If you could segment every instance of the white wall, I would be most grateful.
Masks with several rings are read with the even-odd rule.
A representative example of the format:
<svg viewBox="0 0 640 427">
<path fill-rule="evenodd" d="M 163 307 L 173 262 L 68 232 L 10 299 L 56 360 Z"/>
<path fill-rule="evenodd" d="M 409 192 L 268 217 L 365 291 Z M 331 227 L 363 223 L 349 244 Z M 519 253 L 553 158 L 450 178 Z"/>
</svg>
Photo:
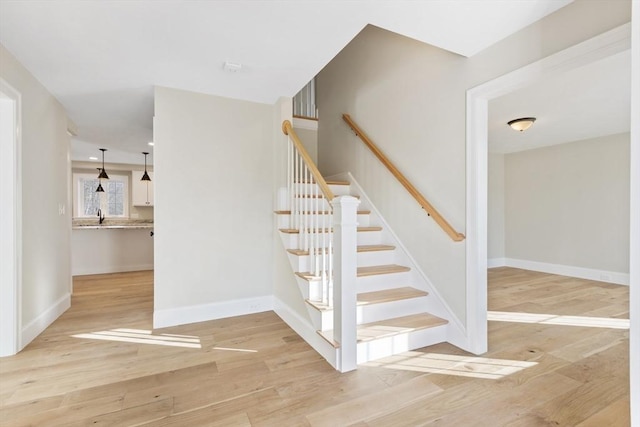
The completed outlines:
<svg viewBox="0 0 640 427">
<path fill-rule="evenodd" d="M 488 240 L 487 250 L 489 267 L 493 264 L 502 264 L 505 256 L 505 194 L 504 190 L 505 182 L 504 174 L 505 166 L 505 155 L 498 153 L 489 153 L 488 158 L 488 226 L 487 230 Z"/>
<path fill-rule="evenodd" d="M 465 134 L 466 90 L 627 22 L 630 18 L 630 2 L 603 2 L 577 1 L 473 57 L 467 59 L 374 27 L 367 27 L 319 73 L 317 104 L 322 113 L 318 133 L 319 161 L 321 172 L 328 174 L 351 171 L 363 186 L 383 215 L 462 322 L 466 322 L 465 291 L 465 243 L 453 243 L 434 223 L 364 148 L 342 121 L 341 114 L 348 113 L 457 230 L 464 232 L 465 216 Z"/>
<path fill-rule="evenodd" d="M 625 133 L 519 152 L 505 155 L 505 216 L 506 258 L 588 269 L 629 275 L 629 134 Z M 606 276 L 594 278 L 607 280 Z"/>
<path fill-rule="evenodd" d="M 273 249 L 273 190 L 274 174 L 272 156 L 274 106 L 158 87 L 155 92 L 154 152 L 155 200 L 155 271 L 154 326 L 158 327 L 204 320 L 271 309 Z"/>
<path fill-rule="evenodd" d="M 68 187 L 70 168 L 66 113 L 59 102 L 0 44 L 0 76 L 21 94 L 22 108 L 22 150 L 21 154 L 22 206 L 22 317 L 22 346 L 26 345 L 69 307 L 71 283 L 70 264 L 70 243 L 71 225 Z"/>
<path fill-rule="evenodd" d="M 151 270 L 154 266 L 153 238 L 150 234 L 151 229 L 73 229 L 72 234 L 72 275 L 98 274 L 130 271 Z"/>
</svg>

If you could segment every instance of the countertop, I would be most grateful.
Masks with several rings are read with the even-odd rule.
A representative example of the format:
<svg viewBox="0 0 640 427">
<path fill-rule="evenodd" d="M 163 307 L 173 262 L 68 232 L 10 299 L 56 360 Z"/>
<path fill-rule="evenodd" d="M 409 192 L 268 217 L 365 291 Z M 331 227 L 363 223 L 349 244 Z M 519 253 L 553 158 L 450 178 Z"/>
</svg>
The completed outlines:
<svg viewBox="0 0 640 427">
<path fill-rule="evenodd" d="M 119 229 L 153 229 L 154 225 L 152 220 L 122 219 L 107 219 L 101 224 L 99 224 L 97 219 L 86 219 L 84 218 L 80 219 L 72 219 L 72 230 L 85 230 L 104 229 L 108 230 Z"/>
</svg>

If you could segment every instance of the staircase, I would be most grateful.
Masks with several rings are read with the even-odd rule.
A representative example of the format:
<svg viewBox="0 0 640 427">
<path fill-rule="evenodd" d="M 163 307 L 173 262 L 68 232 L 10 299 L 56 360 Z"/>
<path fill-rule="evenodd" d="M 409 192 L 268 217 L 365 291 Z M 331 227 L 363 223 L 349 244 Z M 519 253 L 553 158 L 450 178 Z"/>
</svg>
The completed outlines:
<svg viewBox="0 0 640 427">
<path fill-rule="evenodd" d="M 370 201 L 347 181 L 324 181 L 336 198 L 351 196 L 361 201 L 357 211 L 356 237 L 357 241 L 357 265 L 355 282 L 356 290 L 356 304 L 352 309 L 356 311 L 356 363 L 361 363 L 446 341 L 448 321 L 426 311 L 430 308 L 439 306 L 428 293 L 418 274 L 409 266 L 403 264 L 393 234 L 382 226 L 379 216 L 372 213 Z M 334 299 L 332 286 L 326 266 L 333 267 L 330 261 L 319 270 L 317 258 L 331 257 L 334 253 L 332 215 L 331 204 L 322 196 L 317 184 L 307 175 L 293 174 L 293 185 L 289 185 L 288 196 L 296 208 L 294 214 L 289 210 L 276 211 L 279 233 L 307 310 L 312 327 L 335 352 L 339 352 L 341 346 L 334 337 Z M 326 355 L 326 350 L 315 349 Z M 305 225 L 295 227 L 294 223 Z"/>
</svg>

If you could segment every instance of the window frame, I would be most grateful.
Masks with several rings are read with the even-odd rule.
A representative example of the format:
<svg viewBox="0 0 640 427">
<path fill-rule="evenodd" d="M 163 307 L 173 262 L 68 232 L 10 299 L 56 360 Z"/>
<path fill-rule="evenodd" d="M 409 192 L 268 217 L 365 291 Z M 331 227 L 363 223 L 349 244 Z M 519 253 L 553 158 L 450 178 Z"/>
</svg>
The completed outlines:
<svg viewBox="0 0 640 427">
<path fill-rule="evenodd" d="M 108 218 L 116 218 L 125 219 L 129 218 L 130 212 L 130 177 L 126 174 L 115 171 L 109 172 L 110 180 L 103 179 L 102 184 L 106 191 L 100 196 L 100 208 L 104 216 Z M 92 218 L 96 215 L 88 215 L 84 214 L 85 210 L 84 189 L 84 182 L 88 180 L 97 180 L 97 173 L 81 172 L 73 172 L 74 211 L 74 218 Z M 109 211 L 108 196 L 108 183 L 114 181 L 123 182 L 123 215 L 118 215 L 113 214 Z"/>
</svg>

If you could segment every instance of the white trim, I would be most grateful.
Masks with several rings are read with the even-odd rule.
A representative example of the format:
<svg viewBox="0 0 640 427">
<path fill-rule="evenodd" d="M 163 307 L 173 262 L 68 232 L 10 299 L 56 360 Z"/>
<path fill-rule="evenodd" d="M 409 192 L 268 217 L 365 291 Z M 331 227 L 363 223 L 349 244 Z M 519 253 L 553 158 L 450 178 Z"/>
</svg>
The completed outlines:
<svg viewBox="0 0 640 427">
<path fill-rule="evenodd" d="M 488 259 L 487 262 L 487 268 L 494 268 L 507 266 L 507 259 L 503 257 L 501 258 L 496 258 Z"/>
<path fill-rule="evenodd" d="M 154 329 L 219 319 L 250 314 L 273 310 L 273 306 L 272 295 L 265 296 L 239 299 L 221 302 L 188 306 L 166 309 L 154 310 L 153 319 L 153 325 Z"/>
<path fill-rule="evenodd" d="M 337 356 L 338 350 L 333 347 L 324 339 L 320 336 L 312 325 L 293 310 L 286 304 L 274 295 L 273 300 L 274 312 L 290 327 L 316 351 L 335 369 L 339 369 L 337 365 Z"/>
<path fill-rule="evenodd" d="M 505 258 L 504 266 L 522 269 L 577 278 L 604 282 L 622 285 L 629 285 L 629 274 L 604 270 L 599 270 L 573 266 L 555 264 L 519 259 Z"/>
<path fill-rule="evenodd" d="M 630 391 L 631 413 L 631 426 L 640 427 L 640 220 L 640 84 L 640 2 L 632 1 L 632 8 L 631 63 L 631 102 L 630 171 L 630 330 L 629 334 L 630 340 Z"/>
<path fill-rule="evenodd" d="M 474 341 L 472 352 L 481 353 L 487 350 L 487 283 L 486 279 L 487 259 L 487 180 L 488 170 L 487 161 L 488 145 L 487 141 L 488 111 L 488 101 L 544 78 L 556 75 L 561 73 L 629 49 L 630 45 L 630 23 L 619 27 L 478 86 L 467 91 L 466 142 L 467 163 L 466 178 L 466 235 L 467 315 L 466 320 L 469 339 Z M 631 120 L 639 120 L 636 116 Z"/>
<path fill-rule="evenodd" d="M 21 338 L 22 342 L 25 346 L 33 340 L 49 326 L 68 309 L 71 307 L 71 293 L 66 293 L 41 314 L 22 329 L 21 334 Z"/>
<path fill-rule="evenodd" d="M 14 129 L 9 137 L 9 141 L 3 141 L 0 150 L 0 198 L 3 208 L 0 217 L 0 351 L 0 356 L 9 356 L 17 353 L 23 348 L 26 341 L 21 340 L 22 310 L 22 182 L 21 174 L 22 130 L 21 114 L 22 108 L 21 94 L 6 81 L 0 77 L 0 91 L 5 99 L 3 109 L 12 110 L 9 116 L 10 126 Z M 2 116 L 7 119 L 7 110 Z"/>
<path fill-rule="evenodd" d="M 126 272 L 140 271 L 153 270 L 155 265 L 152 262 L 148 264 L 128 265 L 111 265 L 101 268 L 92 268 L 82 267 L 74 268 L 72 272 L 72 276 L 92 275 L 97 274 L 104 274 Z"/>
<path fill-rule="evenodd" d="M 318 121 L 316 120 L 303 119 L 301 118 L 293 117 L 293 128 L 304 129 L 316 131 L 318 130 Z"/>
</svg>

